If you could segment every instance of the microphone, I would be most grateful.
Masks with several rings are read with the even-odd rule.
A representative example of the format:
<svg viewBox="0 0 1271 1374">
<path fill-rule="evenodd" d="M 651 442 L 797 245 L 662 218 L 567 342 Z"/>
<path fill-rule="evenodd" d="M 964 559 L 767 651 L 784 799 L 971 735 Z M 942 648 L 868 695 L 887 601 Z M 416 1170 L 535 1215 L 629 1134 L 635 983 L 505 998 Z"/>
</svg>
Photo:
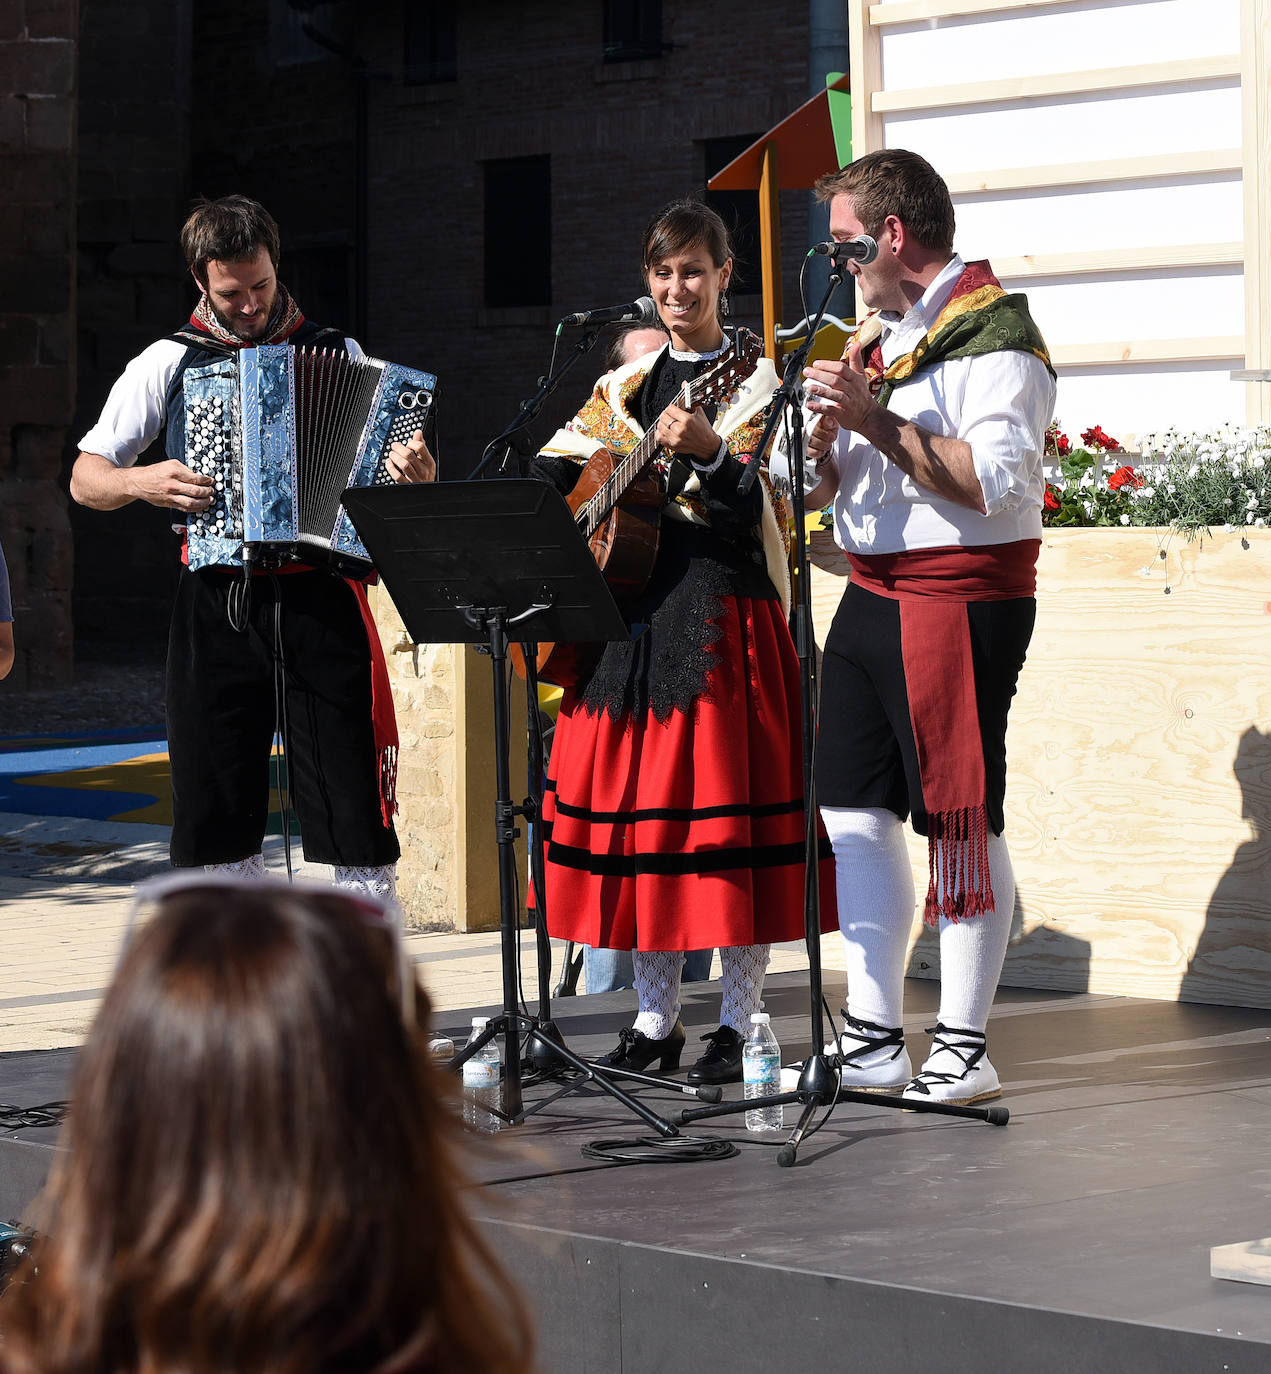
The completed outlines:
<svg viewBox="0 0 1271 1374">
<path fill-rule="evenodd" d="M 815 244 L 812 251 L 818 254 L 829 255 L 836 264 L 854 260 L 864 264 L 873 262 L 878 254 L 878 245 L 875 239 L 868 235 L 862 235 L 838 242 L 833 241 Z"/>
<path fill-rule="evenodd" d="M 636 322 L 653 325 L 658 321 L 657 309 L 652 297 L 645 295 L 633 302 L 624 305 L 574 313 L 563 318 L 560 322 L 561 326 L 601 325 L 622 322 Z"/>
</svg>

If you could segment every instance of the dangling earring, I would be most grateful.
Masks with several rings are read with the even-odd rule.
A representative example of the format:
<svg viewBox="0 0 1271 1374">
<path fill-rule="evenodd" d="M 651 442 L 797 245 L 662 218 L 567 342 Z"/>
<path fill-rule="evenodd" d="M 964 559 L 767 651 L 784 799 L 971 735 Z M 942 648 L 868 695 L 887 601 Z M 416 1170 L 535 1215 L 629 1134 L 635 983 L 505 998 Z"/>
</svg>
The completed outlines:
<svg viewBox="0 0 1271 1374">
<path fill-rule="evenodd" d="M 720 317 L 725 319 L 729 317 L 731 312 L 731 307 L 728 295 L 726 289 L 721 292 L 719 299 L 719 309 Z"/>
</svg>

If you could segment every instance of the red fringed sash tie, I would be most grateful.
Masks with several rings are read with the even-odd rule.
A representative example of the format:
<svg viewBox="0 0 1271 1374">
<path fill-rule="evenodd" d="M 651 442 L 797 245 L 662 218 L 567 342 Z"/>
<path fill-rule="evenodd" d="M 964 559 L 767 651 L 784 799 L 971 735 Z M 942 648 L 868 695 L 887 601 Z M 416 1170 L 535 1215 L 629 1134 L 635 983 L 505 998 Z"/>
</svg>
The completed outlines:
<svg viewBox="0 0 1271 1374">
<path fill-rule="evenodd" d="M 370 606 L 365 585 L 352 579 L 345 578 L 354 593 L 366 632 L 371 658 L 372 720 L 377 763 L 382 820 L 386 828 L 390 826 L 397 811 L 396 788 L 399 748 L 399 739 L 390 680 L 383 648 Z"/>
<path fill-rule="evenodd" d="M 923 915 L 927 925 L 937 925 L 941 916 L 956 921 L 994 909 L 994 899 L 988 865 L 986 785 L 967 605 L 971 601 L 1011 599 L 1035 595 L 1038 540 L 1025 540 L 1003 545 L 925 549 L 882 555 L 849 554 L 853 581 L 864 590 L 899 601 L 903 669 L 928 823 L 929 881 Z"/>
</svg>

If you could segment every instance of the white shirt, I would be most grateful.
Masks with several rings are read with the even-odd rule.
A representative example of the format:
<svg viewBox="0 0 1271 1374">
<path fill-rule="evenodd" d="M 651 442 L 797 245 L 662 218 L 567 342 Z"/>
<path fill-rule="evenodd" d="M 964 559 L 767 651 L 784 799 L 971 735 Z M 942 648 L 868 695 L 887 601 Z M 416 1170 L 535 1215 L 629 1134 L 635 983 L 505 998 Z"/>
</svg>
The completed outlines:
<svg viewBox="0 0 1271 1374">
<path fill-rule="evenodd" d="M 80 441 L 78 450 L 103 456 L 118 467 L 131 466 L 156 438 L 163 427 L 166 414 L 166 396 L 169 385 L 186 351 L 186 345 L 164 338 L 152 344 L 130 361 L 112 388 L 97 422 Z M 351 357 L 363 357 L 363 351 L 354 339 L 345 339 Z"/>
<path fill-rule="evenodd" d="M 891 391 L 888 409 L 934 434 L 962 439 L 970 445 L 974 467 L 984 496 L 985 515 L 944 499 L 918 484 L 857 433 L 841 430 L 836 440 L 832 458 L 840 481 L 833 505 L 835 539 L 845 550 L 867 554 L 936 547 L 989 545 L 1041 537 L 1044 440 L 1055 402 L 1055 381 L 1039 357 L 1017 350 L 1003 350 L 981 355 L 945 360 Z M 880 312 L 882 357 L 885 366 L 912 350 L 935 322 L 965 265 L 956 254 L 907 313 Z"/>
</svg>

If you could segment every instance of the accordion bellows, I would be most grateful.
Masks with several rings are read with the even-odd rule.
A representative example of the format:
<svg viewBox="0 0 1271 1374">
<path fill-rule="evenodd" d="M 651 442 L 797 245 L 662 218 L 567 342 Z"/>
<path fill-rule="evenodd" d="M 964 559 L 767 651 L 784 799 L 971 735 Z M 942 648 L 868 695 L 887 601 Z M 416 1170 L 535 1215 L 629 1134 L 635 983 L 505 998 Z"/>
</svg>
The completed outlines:
<svg viewBox="0 0 1271 1374">
<path fill-rule="evenodd" d="M 385 462 L 391 444 L 427 427 L 436 386 L 435 375 L 369 357 L 352 358 L 344 352 L 277 345 L 242 349 L 235 355 L 185 372 L 183 379 L 186 466 L 214 478 L 216 495 L 210 509 L 187 517 L 189 568 L 242 565 L 245 544 L 260 563 L 331 560 L 359 571 L 372 563 L 340 503 L 345 488 L 392 484 Z"/>
</svg>

